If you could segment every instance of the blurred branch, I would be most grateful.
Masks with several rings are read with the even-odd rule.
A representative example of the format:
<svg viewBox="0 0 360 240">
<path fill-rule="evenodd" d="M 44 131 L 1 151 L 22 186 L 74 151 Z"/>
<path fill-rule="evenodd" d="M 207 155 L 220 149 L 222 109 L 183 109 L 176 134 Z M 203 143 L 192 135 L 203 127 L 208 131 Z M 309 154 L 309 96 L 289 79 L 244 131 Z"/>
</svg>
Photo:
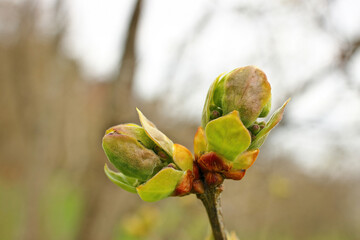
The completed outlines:
<svg viewBox="0 0 360 240">
<path fill-rule="evenodd" d="M 340 56 L 340 64 L 338 65 L 342 66 L 346 65 L 349 62 L 356 52 L 360 47 L 360 39 L 356 39 L 351 42 L 344 48 L 342 50 Z"/>
<path fill-rule="evenodd" d="M 110 112 L 108 122 L 110 125 L 119 122 L 120 118 L 127 121 L 131 118 L 133 111 L 129 110 L 134 108 L 134 97 L 132 91 L 132 87 L 134 79 L 134 75 L 136 70 L 136 55 L 135 50 L 136 40 L 138 25 L 141 13 L 142 4 L 143 0 L 138 0 L 134 7 L 133 14 L 132 14 L 127 32 L 125 36 L 124 52 L 121 58 L 119 71 L 113 80 L 111 84 L 111 88 L 110 95 L 108 99 L 107 107 L 110 108 Z M 125 101 L 128 104 L 124 104 Z"/>
<path fill-rule="evenodd" d="M 83 177 L 86 193 L 85 215 L 82 222 L 76 239 L 83 240 L 96 240 L 100 238 L 110 239 L 113 232 L 113 226 L 117 223 L 119 211 L 121 207 L 120 204 L 102 204 L 108 202 L 112 202 L 112 196 L 110 201 L 108 191 L 111 191 L 113 186 L 107 184 L 105 187 L 97 181 L 102 177 L 93 178 L 92 182 L 88 179 L 89 173 L 96 175 L 102 174 L 103 163 L 98 161 L 91 161 L 86 170 Z M 134 99 L 131 90 L 134 78 L 134 74 L 136 69 L 136 57 L 135 50 L 136 36 L 142 5 L 142 0 L 138 0 L 135 5 L 126 36 L 124 53 L 122 57 L 119 73 L 111 84 L 110 95 L 107 99 L 106 108 L 112 105 L 112 111 L 106 113 L 107 120 L 103 121 L 106 125 L 128 120 L 134 111 L 129 109 L 133 107 Z"/>
<path fill-rule="evenodd" d="M 135 48 L 138 24 L 140 17 L 142 5 L 142 0 L 138 0 L 135 5 L 126 36 L 124 48 L 124 52 L 121 60 L 121 64 L 117 78 L 116 76 L 117 85 L 121 85 L 127 89 L 131 89 L 132 87 L 136 65 L 136 59 Z"/>
<path fill-rule="evenodd" d="M 201 16 L 188 32 L 173 54 L 172 53 L 173 58 L 168 65 L 168 70 L 165 75 L 164 79 L 165 79 L 164 83 L 168 83 L 163 92 L 171 94 L 172 93 L 171 89 L 171 84 L 175 78 L 176 74 L 177 74 L 180 67 L 183 59 L 188 47 L 202 34 L 203 30 L 208 24 L 213 16 L 215 11 L 215 6 L 210 6 L 204 10 Z M 179 96 L 186 96 L 186 90 Z M 214 0 L 212 4 L 217 4 Z M 179 89 L 176 90 L 179 91 Z"/>
<path fill-rule="evenodd" d="M 338 65 L 339 69 L 346 75 L 345 81 L 349 89 L 351 89 L 357 92 L 357 94 L 360 94 L 360 85 L 355 82 L 351 77 L 349 73 L 348 65 L 350 64 L 353 59 L 353 58 L 359 50 L 360 46 L 360 38 L 356 39 L 355 39 L 349 43 L 346 47 L 342 48 L 341 51 Z"/>
<path fill-rule="evenodd" d="M 357 39 L 348 44 L 348 46 L 341 49 L 340 56 L 337 62 L 320 70 L 317 74 L 313 75 L 310 79 L 305 80 L 303 84 L 297 88 L 291 91 L 287 92 L 286 98 L 287 97 L 294 97 L 302 94 L 309 90 L 315 84 L 325 80 L 325 77 L 332 73 L 336 70 L 338 69 L 345 73 L 347 73 L 347 67 L 352 58 L 360 47 L 360 39 Z M 348 81 L 346 81 L 350 88 L 356 87 Z M 346 77 L 349 78 L 349 76 Z"/>
</svg>

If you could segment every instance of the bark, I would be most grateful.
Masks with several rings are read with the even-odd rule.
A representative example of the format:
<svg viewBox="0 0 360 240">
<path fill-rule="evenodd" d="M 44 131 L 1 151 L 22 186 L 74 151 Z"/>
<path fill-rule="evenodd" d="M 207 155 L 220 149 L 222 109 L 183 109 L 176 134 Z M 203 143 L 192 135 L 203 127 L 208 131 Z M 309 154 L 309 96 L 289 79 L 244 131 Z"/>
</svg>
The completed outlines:
<svg viewBox="0 0 360 240">
<path fill-rule="evenodd" d="M 212 187 L 206 186 L 205 191 L 203 194 L 198 194 L 197 196 L 202 202 L 206 209 L 211 226 L 214 239 L 217 240 L 226 240 L 226 236 L 222 213 L 220 198 L 221 194 L 221 189 L 218 187 Z"/>
</svg>

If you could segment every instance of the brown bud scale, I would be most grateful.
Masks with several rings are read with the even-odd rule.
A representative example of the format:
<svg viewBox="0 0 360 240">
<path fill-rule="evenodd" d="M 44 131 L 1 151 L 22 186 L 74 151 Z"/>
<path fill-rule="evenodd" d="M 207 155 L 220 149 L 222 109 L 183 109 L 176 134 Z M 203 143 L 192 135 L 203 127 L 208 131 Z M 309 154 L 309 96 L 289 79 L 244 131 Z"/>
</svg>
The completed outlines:
<svg viewBox="0 0 360 240">
<path fill-rule="evenodd" d="M 200 179 L 200 176 L 198 164 L 195 162 L 193 162 L 193 175 L 195 180 Z"/>
<path fill-rule="evenodd" d="M 205 171 L 220 172 L 228 171 L 230 169 L 230 165 L 229 167 L 215 152 L 210 152 L 201 156 L 199 160 L 198 159 L 198 163 L 201 169 Z"/>
<path fill-rule="evenodd" d="M 191 190 L 193 185 L 193 180 L 194 178 L 191 171 L 189 170 L 188 169 L 186 173 L 183 177 L 180 182 L 177 186 L 175 190 L 173 195 L 176 196 L 183 196 L 190 193 Z"/>
<path fill-rule="evenodd" d="M 224 180 L 223 176 L 221 174 L 214 172 L 208 172 L 206 173 L 205 174 L 205 181 L 208 185 L 213 186 L 217 186 L 221 184 Z"/>
<path fill-rule="evenodd" d="M 204 192 L 204 186 L 202 181 L 200 180 L 194 180 L 193 182 L 193 186 L 192 191 L 197 194 L 203 194 Z"/>
<path fill-rule="evenodd" d="M 245 176 L 246 170 L 236 170 L 238 171 L 233 171 L 225 172 L 223 173 L 225 177 L 225 178 L 230 179 L 236 180 L 240 180 Z"/>
</svg>

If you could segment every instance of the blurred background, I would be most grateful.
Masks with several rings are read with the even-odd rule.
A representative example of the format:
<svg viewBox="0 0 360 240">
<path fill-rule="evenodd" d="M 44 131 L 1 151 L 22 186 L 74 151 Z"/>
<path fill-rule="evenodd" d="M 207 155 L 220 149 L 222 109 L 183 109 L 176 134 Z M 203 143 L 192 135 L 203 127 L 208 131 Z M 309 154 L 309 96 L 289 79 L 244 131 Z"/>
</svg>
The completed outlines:
<svg viewBox="0 0 360 240">
<path fill-rule="evenodd" d="M 280 106 L 288 97 L 292 97 L 282 122 L 266 141 L 255 164 L 240 182 L 226 181 L 222 199 L 225 222 L 228 230 L 234 230 L 241 239 L 259 240 L 272 239 L 351 240 L 360 238 L 360 2 L 356 0 L 247 0 L 172 0 L 90 0 L 0 0 L 0 239 L 53 240 L 146 239 L 204 239 L 210 230 L 204 208 L 194 196 L 166 199 L 156 203 L 145 203 L 136 195 L 120 189 L 106 178 L 102 168 L 107 161 L 101 147 L 101 140 L 105 130 L 116 123 L 137 122 L 136 106 L 174 141 L 192 149 L 192 140 L 197 127 L 200 123 L 202 107 L 209 86 L 218 74 L 241 66 L 256 65 L 265 71 L 272 86 L 274 109 Z"/>
</svg>

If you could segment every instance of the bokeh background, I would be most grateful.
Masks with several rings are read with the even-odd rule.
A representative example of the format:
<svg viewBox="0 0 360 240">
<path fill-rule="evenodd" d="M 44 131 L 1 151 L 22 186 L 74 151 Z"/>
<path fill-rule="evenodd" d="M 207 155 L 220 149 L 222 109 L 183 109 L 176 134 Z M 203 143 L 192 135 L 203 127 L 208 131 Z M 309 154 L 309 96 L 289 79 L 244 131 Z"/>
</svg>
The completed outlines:
<svg viewBox="0 0 360 240">
<path fill-rule="evenodd" d="M 201 0 L 197 1 L 185 0 L 90 0 L 0 0 L 0 239 L 52 240 L 185 239 L 204 239 L 209 232 L 206 212 L 194 196 L 166 199 L 156 203 L 143 203 L 137 195 L 121 190 L 105 177 L 103 167 L 107 160 L 101 148 L 101 140 L 105 130 L 112 125 L 127 122 L 138 123 L 135 107 L 139 108 L 171 139 L 192 149 L 192 138 L 200 121 L 202 108 L 208 87 L 218 74 L 244 65 L 256 65 L 265 71 L 272 86 L 274 109 L 288 98 L 292 97 L 282 122 L 267 140 L 255 164 L 240 182 L 226 181 L 222 201 L 226 227 L 237 233 L 240 239 L 261 240 L 270 239 L 353 240 L 360 239 L 360 5 L 358 0 L 247 0 Z"/>
</svg>

